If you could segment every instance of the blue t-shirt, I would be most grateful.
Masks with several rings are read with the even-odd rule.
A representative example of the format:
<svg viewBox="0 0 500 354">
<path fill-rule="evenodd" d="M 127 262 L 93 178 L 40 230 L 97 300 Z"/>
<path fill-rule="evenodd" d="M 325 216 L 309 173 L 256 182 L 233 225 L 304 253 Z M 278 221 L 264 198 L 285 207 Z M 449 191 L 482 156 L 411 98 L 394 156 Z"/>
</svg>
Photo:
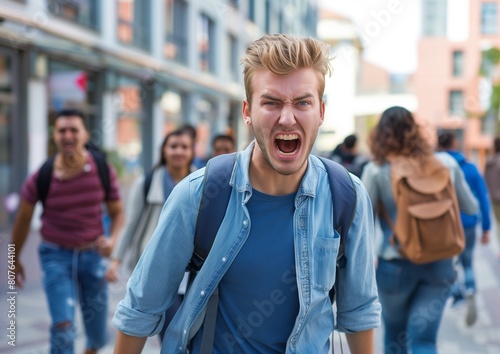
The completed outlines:
<svg viewBox="0 0 500 354">
<path fill-rule="evenodd" d="M 280 196 L 272 196 L 253 190 L 253 195 L 247 205 L 252 223 L 250 233 L 247 240 L 219 284 L 219 309 L 216 326 L 214 353 L 284 353 L 287 341 L 294 326 L 299 309 L 299 302 L 295 269 L 293 221 L 295 194 Z"/>
</svg>

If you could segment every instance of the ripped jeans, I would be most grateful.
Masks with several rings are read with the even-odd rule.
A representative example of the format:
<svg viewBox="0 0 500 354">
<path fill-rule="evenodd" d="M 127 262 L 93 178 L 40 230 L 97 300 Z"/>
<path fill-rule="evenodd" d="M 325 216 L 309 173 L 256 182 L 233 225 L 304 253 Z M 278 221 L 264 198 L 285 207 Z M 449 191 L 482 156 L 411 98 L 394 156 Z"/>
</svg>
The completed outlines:
<svg viewBox="0 0 500 354">
<path fill-rule="evenodd" d="M 107 336 L 108 293 L 107 288 L 107 282 L 104 277 L 107 265 L 105 259 L 94 249 L 82 251 L 63 248 L 57 245 L 43 241 L 40 245 L 39 250 L 40 260 L 43 274 L 42 279 L 52 321 L 50 335 L 51 354 L 74 354 L 74 341 L 77 335 L 75 320 L 75 306 L 79 301 L 86 335 L 86 349 L 100 349 L 106 344 Z"/>
</svg>

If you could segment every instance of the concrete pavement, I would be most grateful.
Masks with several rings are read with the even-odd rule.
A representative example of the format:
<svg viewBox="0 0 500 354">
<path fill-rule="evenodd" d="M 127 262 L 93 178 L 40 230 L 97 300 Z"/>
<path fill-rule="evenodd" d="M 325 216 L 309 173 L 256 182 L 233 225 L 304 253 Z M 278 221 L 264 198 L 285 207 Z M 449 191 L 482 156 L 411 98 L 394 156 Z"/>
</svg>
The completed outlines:
<svg viewBox="0 0 500 354">
<path fill-rule="evenodd" d="M 477 300 L 479 315 L 477 323 L 471 327 L 465 327 L 465 306 L 454 308 L 447 306 L 439 335 L 439 354 L 500 354 L 500 264 L 495 256 L 498 251 L 498 245 L 495 240 L 491 246 L 483 246 L 478 243 L 475 252 L 475 270 L 478 288 Z M 48 338 L 50 321 L 44 293 L 41 286 L 37 249 L 40 237 L 34 232 L 29 238 L 22 255 L 22 259 L 27 275 L 27 282 L 25 288 L 21 290 L 17 289 L 15 300 L 16 327 L 15 332 L 15 346 L 8 345 L 9 309 L 9 294 L 7 274 L 8 234 L 0 234 L 0 290 L 4 299 L 0 301 L 0 327 L 3 333 L 0 337 L 0 352 L 16 354 L 43 354 L 48 353 Z M 111 319 L 114 308 L 123 295 L 125 284 L 121 283 L 110 285 L 110 305 L 109 318 Z M 147 354 L 158 353 L 160 348 L 158 338 L 149 338 L 143 353 Z M 109 354 L 113 353 L 113 345 L 116 334 L 116 330 L 109 320 L 110 342 L 100 353 Z M 79 335 L 76 344 L 76 353 L 82 353 L 84 346 L 80 317 L 78 317 L 78 327 Z M 381 339 L 382 329 L 376 329 L 376 353 L 382 353 Z M 335 353 L 339 353 L 339 336 L 335 333 L 336 349 Z M 343 342 L 344 353 L 349 353 L 346 342 L 344 337 Z"/>
</svg>

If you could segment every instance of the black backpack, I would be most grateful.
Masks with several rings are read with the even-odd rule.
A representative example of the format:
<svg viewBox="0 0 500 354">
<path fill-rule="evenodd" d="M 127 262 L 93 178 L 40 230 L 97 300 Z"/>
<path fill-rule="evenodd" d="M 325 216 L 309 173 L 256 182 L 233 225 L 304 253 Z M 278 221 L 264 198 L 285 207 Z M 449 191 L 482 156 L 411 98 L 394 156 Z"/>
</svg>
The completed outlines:
<svg viewBox="0 0 500 354">
<path fill-rule="evenodd" d="M 36 182 L 37 187 L 38 191 L 38 195 L 39 199 L 45 207 L 45 201 L 49 191 L 52 175 L 55 158 L 55 156 L 51 156 L 41 167 Z M 101 181 L 103 188 L 105 192 L 105 200 L 107 200 L 110 192 L 110 181 L 109 168 L 107 163 L 105 154 L 101 151 L 93 148 L 88 150 L 91 154 L 96 164 L 98 171 L 99 177 Z"/>
<path fill-rule="evenodd" d="M 191 274 L 190 283 L 201 268 L 208 255 L 226 211 L 232 189 L 229 183 L 237 153 L 216 156 L 209 160 L 206 166 L 202 195 L 200 202 L 195 231 L 194 251 L 188 266 L 188 270 Z M 336 264 L 337 280 L 339 269 L 345 268 L 348 260 L 344 253 L 346 239 L 349 228 L 354 218 L 356 207 L 357 198 L 355 186 L 347 170 L 338 163 L 318 156 L 325 166 L 328 173 L 330 189 L 334 205 L 333 212 L 334 229 L 340 234 L 340 245 Z M 215 333 L 215 322 L 217 314 L 218 300 L 218 289 L 216 288 L 207 303 L 207 309 L 203 326 L 203 334 L 201 346 L 201 353 L 210 352 Z M 335 288 L 339 285 L 335 284 L 329 292 L 330 299 L 333 305 L 335 299 Z"/>
</svg>

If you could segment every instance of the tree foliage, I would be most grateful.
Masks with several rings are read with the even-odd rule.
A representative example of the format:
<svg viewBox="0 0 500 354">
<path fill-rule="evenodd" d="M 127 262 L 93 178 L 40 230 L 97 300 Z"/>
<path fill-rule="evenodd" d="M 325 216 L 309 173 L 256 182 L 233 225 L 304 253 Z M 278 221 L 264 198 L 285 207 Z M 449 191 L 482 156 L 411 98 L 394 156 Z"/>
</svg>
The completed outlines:
<svg viewBox="0 0 500 354">
<path fill-rule="evenodd" d="M 500 133 L 500 124 L 499 120 L 500 108 L 500 77 L 493 77 L 495 73 L 500 71 L 500 48 L 492 48 L 483 52 L 482 65 L 481 64 L 480 75 L 483 76 L 488 77 L 492 79 L 492 84 L 490 100 L 490 108 L 495 118 L 495 133 L 498 134 Z"/>
</svg>

